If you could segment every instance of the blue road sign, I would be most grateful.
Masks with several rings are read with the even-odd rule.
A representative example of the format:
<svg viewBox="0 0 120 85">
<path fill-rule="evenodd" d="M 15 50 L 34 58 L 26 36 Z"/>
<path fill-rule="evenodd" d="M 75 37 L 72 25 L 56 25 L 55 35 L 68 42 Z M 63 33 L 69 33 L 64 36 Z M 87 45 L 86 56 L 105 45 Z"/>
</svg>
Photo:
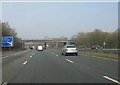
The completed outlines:
<svg viewBox="0 0 120 85">
<path fill-rule="evenodd" d="M 13 47 L 13 37 L 11 36 L 7 36 L 9 37 L 2 37 L 2 47 Z"/>
</svg>

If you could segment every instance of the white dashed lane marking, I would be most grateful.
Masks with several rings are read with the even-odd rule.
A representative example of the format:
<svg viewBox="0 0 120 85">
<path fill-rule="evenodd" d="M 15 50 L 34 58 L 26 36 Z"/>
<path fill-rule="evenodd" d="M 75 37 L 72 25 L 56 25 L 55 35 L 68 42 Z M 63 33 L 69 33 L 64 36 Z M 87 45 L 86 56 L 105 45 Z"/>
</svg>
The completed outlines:
<svg viewBox="0 0 120 85">
<path fill-rule="evenodd" d="M 68 59 L 66 59 L 68 62 L 73 63 L 74 63 L 74 62 Z"/>
<path fill-rule="evenodd" d="M 103 76 L 104 78 L 114 82 L 120 84 L 120 82 L 118 82 L 118 81 L 107 76 Z"/>
<path fill-rule="evenodd" d="M 28 62 L 26 61 L 22 64 L 24 65 Z"/>
<path fill-rule="evenodd" d="M 30 57 L 32 57 L 31 55 Z"/>
</svg>

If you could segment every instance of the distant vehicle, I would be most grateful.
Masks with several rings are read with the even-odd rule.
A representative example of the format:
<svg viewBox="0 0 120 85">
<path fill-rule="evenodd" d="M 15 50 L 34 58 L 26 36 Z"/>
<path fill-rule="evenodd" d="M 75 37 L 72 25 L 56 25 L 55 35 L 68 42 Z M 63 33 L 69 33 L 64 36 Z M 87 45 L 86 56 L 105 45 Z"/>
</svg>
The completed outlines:
<svg viewBox="0 0 120 85">
<path fill-rule="evenodd" d="M 34 46 L 29 46 L 29 49 L 34 49 Z"/>
<path fill-rule="evenodd" d="M 61 51 L 62 55 L 66 55 L 65 56 L 68 54 L 73 54 L 78 55 L 78 52 L 77 48 L 73 45 L 65 45 Z"/>
<path fill-rule="evenodd" d="M 36 47 L 32 46 L 33 49 Z"/>
<path fill-rule="evenodd" d="M 90 48 L 93 49 L 99 50 L 101 47 L 98 45 L 94 45 Z"/>
<path fill-rule="evenodd" d="M 37 46 L 37 50 L 39 51 L 43 51 L 43 46 Z"/>
<path fill-rule="evenodd" d="M 80 50 L 84 50 L 85 48 L 85 46 L 84 45 L 80 45 L 79 48 Z"/>
</svg>

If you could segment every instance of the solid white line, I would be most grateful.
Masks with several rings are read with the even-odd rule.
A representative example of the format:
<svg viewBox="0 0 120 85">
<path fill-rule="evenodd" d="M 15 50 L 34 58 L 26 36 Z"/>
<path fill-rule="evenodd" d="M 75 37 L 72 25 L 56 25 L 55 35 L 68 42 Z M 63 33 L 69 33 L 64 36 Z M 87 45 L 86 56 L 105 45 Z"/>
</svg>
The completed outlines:
<svg viewBox="0 0 120 85">
<path fill-rule="evenodd" d="M 66 59 L 68 62 L 73 63 L 74 63 L 74 62 L 68 59 Z"/>
<path fill-rule="evenodd" d="M 99 58 L 109 60 L 108 58 L 100 57 L 96 57 Z M 95 57 L 97 56 L 92 56 Z"/>
<path fill-rule="evenodd" d="M 21 54 L 24 53 L 25 53 L 29 50 L 19 53 L 16 53 L 12 55 L 9 55 L 12 56 Z M 6 58 L 9 57 L 9 56 L 3 56 L 5 57 L 1 57 L 0 59 Z"/>
<path fill-rule="evenodd" d="M 94 56 L 90 56 L 92 57 L 104 59 L 109 60 L 117 61 L 118 63 L 118 60 L 107 58 Z"/>
<path fill-rule="evenodd" d="M 116 83 L 120 84 L 120 82 L 118 82 L 118 81 L 111 78 L 107 76 L 103 76 L 103 77 Z"/>
<path fill-rule="evenodd" d="M 25 65 L 27 62 L 26 60 L 23 64 Z"/>
</svg>

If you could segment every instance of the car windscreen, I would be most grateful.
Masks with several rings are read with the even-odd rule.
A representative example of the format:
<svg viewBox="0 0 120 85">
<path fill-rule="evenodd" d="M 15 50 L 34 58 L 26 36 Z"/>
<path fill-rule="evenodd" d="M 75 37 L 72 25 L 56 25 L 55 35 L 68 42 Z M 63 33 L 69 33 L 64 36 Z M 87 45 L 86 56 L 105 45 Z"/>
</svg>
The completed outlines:
<svg viewBox="0 0 120 85">
<path fill-rule="evenodd" d="M 75 48 L 75 46 L 67 46 L 67 48 Z"/>
</svg>

